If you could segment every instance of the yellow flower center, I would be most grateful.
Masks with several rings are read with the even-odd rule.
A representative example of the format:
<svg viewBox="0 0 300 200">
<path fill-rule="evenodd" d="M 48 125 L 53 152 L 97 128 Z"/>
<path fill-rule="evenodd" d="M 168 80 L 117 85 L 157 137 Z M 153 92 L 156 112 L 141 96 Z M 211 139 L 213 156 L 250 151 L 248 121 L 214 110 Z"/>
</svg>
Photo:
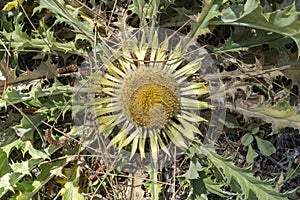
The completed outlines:
<svg viewBox="0 0 300 200">
<path fill-rule="evenodd" d="M 176 108 L 178 108 L 178 101 L 175 93 L 166 87 L 158 84 L 145 84 L 139 88 L 131 95 L 129 105 L 129 110 L 132 120 L 137 124 L 142 126 L 151 127 L 158 127 L 162 126 L 171 119 Z"/>
</svg>

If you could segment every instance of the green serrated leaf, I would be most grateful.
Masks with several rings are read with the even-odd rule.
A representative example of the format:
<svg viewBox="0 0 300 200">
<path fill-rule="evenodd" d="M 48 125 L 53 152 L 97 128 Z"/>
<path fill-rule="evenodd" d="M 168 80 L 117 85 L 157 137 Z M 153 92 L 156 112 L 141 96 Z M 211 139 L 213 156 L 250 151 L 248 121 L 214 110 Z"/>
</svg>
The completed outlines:
<svg viewBox="0 0 300 200">
<path fill-rule="evenodd" d="M 66 159 L 60 159 L 59 161 L 53 162 L 47 162 L 40 165 L 40 172 L 36 179 L 34 180 L 29 180 L 25 179 L 21 182 L 16 182 L 17 188 L 20 193 L 17 197 L 17 199 L 22 199 L 26 200 L 31 198 L 51 179 L 55 176 L 57 176 L 61 170 L 67 163 Z"/>
<path fill-rule="evenodd" d="M 11 183 L 11 174 L 7 173 L 6 174 L 0 177 L 0 198 L 4 196 L 2 195 L 5 195 L 6 192 L 10 190 L 10 191 L 14 191 L 14 190 Z"/>
<path fill-rule="evenodd" d="M 24 143 L 23 141 L 19 139 L 19 140 L 14 141 L 11 143 L 0 148 L 8 155 L 6 156 L 9 156 L 11 151 L 15 148 L 20 148 L 18 147 L 22 144 L 20 143 Z"/>
<path fill-rule="evenodd" d="M 263 181 L 255 178 L 249 169 L 243 169 L 235 166 L 233 162 L 228 159 L 222 157 L 216 153 L 214 149 L 210 146 L 206 145 L 203 145 L 198 147 L 202 154 L 206 155 L 208 159 L 212 162 L 215 167 L 222 170 L 222 174 L 226 177 L 229 184 L 233 183 L 231 180 L 233 179 L 239 186 L 243 195 L 244 199 L 250 199 L 250 193 L 254 193 L 258 199 L 271 200 L 288 200 L 283 194 L 277 193 L 269 182 Z"/>
<path fill-rule="evenodd" d="M 213 50 L 214 53 L 217 54 L 228 52 L 235 52 L 244 51 L 248 50 L 248 49 L 256 46 L 260 46 L 267 43 L 271 46 L 275 48 L 280 52 L 283 53 L 287 53 L 287 49 L 284 46 L 284 44 L 288 43 L 288 42 L 293 40 L 289 38 L 276 33 L 272 33 L 260 30 L 257 30 L 251 37 L 243 38 L 242 39 L 242 40 L 237 41 L 233 38 L 231 37 L 225 40 L 224 45 L 223 43 L 220 47 Z"/>
<path fill-rule="evenodd" d="M 204 3 L 204 5 L 202 9 L 202 12 L 197 15 L 196 18 L 195 23 L 192 27 L 192 29 L 189 35 L 191 37 L 190 38 L 194 39 L 198 37 L 200 35 L 205 34 L 210 32 L 208 25 L 209 25 L 209 21 L 221 15 L 221 11 L 220 13 L 219 8 L 222 5 L 223 1 L 223 0 L 206 0 L 202 3 Z"/>
<path fill-rule="evenodd" d="M 217 195 L 224 198 L 227 198 L 231 196 L 235 196 L 236 194 L 232 192 L 225 191 L 223 188 L 225 184 L 222 184 L 215 181 L 210 178 L 212 177 L 207 177 L 209 178 L 205 178 L 203 181 L 205 185 L 205 187 L 209 192 Z"/>
<path fill-rule="evenodd" d="M 37 88 L 33 89 L 29 92 L 25 93 L 23 93 L 20 91 L 15 89 L 7 90 L 4 95 L 4 100 L 6 100 L 6 102 L 13 104 L 15 104 L 23 102 L 28 102 L 35 99 L 43 97 L 47 97 L 57 95 L 64 95 L 68 94 L 73 93 L 72 87 L 68 85 L 62 85 L 56 80 L 52 87 L 43 89 L 41 90 Z"/>
<path fill-rule="evenodd" d="M 260 138 L 261 137 L 256 136 L 255 137 L 257 144 L 258 148 L 262 154 L 266 156 L 270 156 L 272 154 L 276 152 L 276 149 L 271 142 L 268 141 Z"/>
<path fill-rule="evenodd" d="M 244 17 L 252 12 L 258 7 L 259 3 L 258 1 L 254 0 L 247 0 L 245 4 L 244 5 L 240 4 L 233 4 L 229 7 L 222 10 L 222 15 L 221 19 L 226 23 L 231 22 L 233 22 Z"/>
<path fill-rule="evenodd" d="M 230 8 L 225 8 L 223 12 L 227 11 L 227 9 L 231 10 L 233 14 L 229 15 L 230 16 L 223 15 L 220 18 L 211 20 L 208 24 L 215 25 L 231 25 L 244 26 L 252 28 L 259 29 L 280 34 L 291 38 L 294 40 L 299 50 L 300 48 L 300 27 L 299 12 L 297 12 L 294 4 L 281 10 L 277 10 L 273 12 L 265 13 L 263 11 L 263 7 L 260 5 L 256 6 L 255 1 L 257 0 L 247 0 L 246 4 L 241 7 L 237 7 L 233 4 Z M 246 5 L 248 1 L 251 8 L 247 8 Z M 245 16 L 242 12 L 248 10 L 247 14 Z M 298 58 L 300 55 L 300 51 L 298 51 Z"/>
<path fill-rule="evenodd" d="M 131 5 L 129 5 L 128 9 L 137 14 L 143 26 L 146 21 L 144 20 L 147 19 L 151 20 L 157 15 L 157 11 L 165 9 L 172 3 L 174 2 L 173 0 L 169 1 L 161 1 L 155 0 L 147 2 L 149 1 L 147 1 L 133 0 Z"/>
<path fill-rule="evenodd" d="M 6 90 L 4 98 L 8 100 L 10 103 L 14 104 L 18 102 L 26 101 L 30 96 L 30 94 L 25 94 L 20 91 L 15 89 L 12 89 L 7 91 Z"/>
<path fill-rule="evenodd" d="M 31 142 L 27 141 L 26 141 L 19 143 L 19 144 L 17 148 L 21 150 L 23 157 L 25 156 L 25 155 L 32 146 Z"/>
<path fill-rule="evenodd" d="M 22 175 L 30 175 L 30 172 L 32 168 L 45 159 L 40 158 L 38 159 L 31 159 L 24 161 L 16 163 L 14 163 L 10 164 L 10 166 L 12 170 L 14 173 L 18 173 Z"/>
<path fill-rule="evenodd" d="M 37 159 L 41 158 L 45 160 L 48 159 L 50 159 L 49 155 L 46 153 L 42 151 L 35 149 L 31 146 L 31 148 L 29 148 L 29 153 L 32 157 L 32 159 Z"/>
<path fill-rule="evenodd" d="M 41 11 L 42 9 L 46 9 L 49 10 L 55 14 L 57 19 L 56 18 L 56 23 L 59 23 L 64 22 L 69 25 L 73 27 L 74 29 L 79 31 L 85 35 L 89 35 L 92 34 L 93 28 L 90 24 L 84 23 L 80 20 L 79 15 L 79 8 L 74 8 L 66 6 L 66 5 L 65 1 L 59 0 L 47 1 L 49 0 L 38 0 L 39 6 L 35 7 L 33 11 L 35 13 Z"/>
<path fill-rule="evenodd" d="M 26 134 L 31 135 L 29 134 L 33 134 L 33 132 L 37 129 L 34 127 L 38 127 L 42 122 L 42 121 L 46 119 L 47 118 L 39 114 L 34 114 L 36 115 L 27 115 L 27 117 L 23 116 L 23 117 L 20 124 L 13 127 L 13 128 L 16 132 L 16 133 L 19 137 L 23 137 Z"/>
<path fill-rule="evenodd" d="M 269 22 L 273 24 L 278 27 L 283 27 L 291 25 L 294 22 L 298 19 L 299 14 L 296 9 L 295 6 L 295 4 L 290 5 L 292 6 L 288 6 L 282 9 L 283 10 L 278 10 L 274 12 L 270 12 L 266 13 L 263 15 L 267 20 Z"/>
<path fill-rule="evenodd" d="M 44 38 L 40 38 L 40 34 L 34 33 L 33 34 L 29 36 L 27 33 L 22 31 L 24 26 L 22 22 L 24 17 L 23 13 L 19 13 L 19 14 L 15 19 L 14 23 L 15 27 L 15 30 L 8 32 L 4 29 L 0 34 L 4 36 L 4 38 L 5 44 L 9 45 L 12 49 L 17 50 L 31 49 L 40 50 L 47 52 L 54 50 L 65 52 L 71 52 L 85 54 L 84 50 L 77 49 L 75 44 L 73 41 L 62 43 L 57 41 L 55 37 L 54 36 L 54 32 L 53 32 L 49 29 L 45 30 Z M 14 41 L 12 42 L 10 44 L 10 41 Z"/>
<path fill-rule="evenodd" d="M 78 165 L 74 165 L 73 167 L 63 169 L 63 174 L 64 174 L 66 178 L 63 180 L 66 180 L 62 183 L 64 186 L 61 190 L 61 195 L 63 199 L 68 200 L 72 200 L 72 199 L 76 200 L 80 199 L 78 200 L 84 199 L 82 195 L 80 194 L 78 189 L 79 173 L 79 169 Z"/>
<path fill-rule="evenodd" d="M 0 157 L 1 161 L 0 168 L 0 174 L 3 173 L 5 174 L 0 176 L 0 199 L 7 192 L 10 190 L 12 191 L 17 190 L 22 193 L 18 194 L 18 199 L 27 198 L 31 197 L 48 181 L 55 175 L 59 174 L 58 173 L 57 169 L 62 167 L 67 164 L 66 159 L 61 159 L 55 162 L 42 162 L 46 159 L 49 159 L 49 155 L 55 152 L 60 147 L 50 147 L 44 150 L 48 153 L 45 153 L 33 148 L 31 141 L 23 141 L 20 139 L 13 142 L 6 146 L 0 147 Z M 31 155 L 31 158 L 17 163 L 8 164 L 7 159 L 14 148 L 20 149 L 23 154 L 27 152 Z M 27 184 L 26 179 L 22 179 L 27 175 L 31 175 L 31 170 L 38 165 L 40 166 L 41 172 L 38 176 L 37 179 L 32 182 L 31 181 L 31 185 L 26 187 Z M 26 182 L 19 182 L 23 180 Z M 21 188 L 16 187 L 17 185 Z"/>
</svg>

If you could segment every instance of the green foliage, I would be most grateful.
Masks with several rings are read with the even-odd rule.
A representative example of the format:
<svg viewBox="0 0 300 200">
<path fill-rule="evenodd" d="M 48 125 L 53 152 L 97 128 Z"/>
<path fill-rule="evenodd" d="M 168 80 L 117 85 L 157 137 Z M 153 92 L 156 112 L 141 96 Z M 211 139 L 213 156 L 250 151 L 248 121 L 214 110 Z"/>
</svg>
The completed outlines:
<svg viewBox="0 0 300 200">
<path fill-rule="evenodd" d="M 243 169 L 238 167 L 234 165 L 230 159 L 224 158 L 217 154 L 213 148 L 208 146 L 200 146 L 198 151 L 202 152 L 217 169 L 221 169 L 223 171 L 221 172 L 226 178 L 226 182 L 234 188 L 237 187 L 236 189 L 241 193 L 244 199 L 256 199 L 254 198 L 270 200 L 279 199 L 288 199 L 283 195 L 278 193 L 271 187 L 270 182 L 266 181 L 258 180 L 260 179 L 254 177 L 250 170 L 251 169 Z M 253 192 L 255 196 L 252 195 Z"/>
<path fill-rule="evenodd" d="M 268 181 L 263 181 L 258 178 L 253 176 L 250 169 L 243 169 L 235 166 L 229 158 L 224 158 L 217 154 L 212 146 L 199 143 L 195 143 L 190 148 L 187 156 L 191 159 L 190 164 L 186 173 L 180 176 L 181 184 L 185 185 L 187 181 L 192 189 L 190 196 L 190 199 L 197 199 L 206 198 L 211 193 L 226 198 L 235 196 L 244 199 L 287 199 L 286 195 L 277 193 L 272 187 L 272 182 Z M 224 189 L 229 186 L 232 188 L 232 193 Z"/>
<path fill-rule="evenodd" d="M 78 165 L 74 165 L 73 167 L 63 169 L 63 178 L 59 178 L 58 176 L 56 181 L 64 186 L 61 190 L 60 192 L 63 200 L 82 200 L 85 198 L 79 193 L 78 189 L 79 175 L 79 170 Z"/>
<path fill-rule="evenodd" d="M 55 0 L 51 1 L 43 0 L 38 0 L 39 6 L 38 6 L 34 8 L 33 13 L 38 12 L 39 12 L 43 9 L 46 9 L 55 14 L 56 18 L 55 23 L 64 23 L 74 28 L 74 30 L 79 32 L 87 39 L 92 39 L 92 36 L 91 36 L 93 28 L 90 24 L 88 24 L 93 22 L 91 18 L 89 22 L 90 23 L 85 23 L 80 20 L 80 8 L 75 8 L 67 4 L 65 1 L 61 0 Z"/>
<path fill-rule="evenodd" d="M 236 52 L 245 51 L 253 47 L 260 46 L 264 44 L 269 44 L 271 48 L 272 47 L 276 48 L 281 53 L 287 53 L 287 49 L 283 47 L 285 44 L 292 41 L 292 39 L 276 33 L 263 31 L 259 30 L 256 30 L 254 34 L 252 34 L 251 37 L 244 38 L 243 36 L 242 40 L 237 40 L 232 37 L 232 36 L 225 40 L 224 44 L 223 44 L 219 47 L 213 50 L 213 53 L 218 54 L 224 53 L 227 52 Z"/>
<path fill-rule="evenodd" d="M 251 143 L 255 140 L 256 141 L 259 152 L 265 156 L 269 156 L 274 153 L 276 152 L 276 148 L 274 147 L 272 143 L 264 139 L 261 139 L 258 135 L 260 127 L 260 125 L 255 123 L 253 123 L 249 125 L 247 129 L 249 132 L 246 133 L 241 139 L 241 141 L 243 145 L 248 146 L 248 150 L 247 154 L 246 159 L 248 163 L 253 163 L 254 160 L 257 155 L 258 155 L 252 147 Z M 264 134 L 263 130 L 262 132 L 261 130 L 260 133 Z"/>
<path fill-rule="evenodd" d="M 42 36 L 38 33 L 34 33 L 30 35 L 23 31 L 22 30 L 24 26 L 25 25 L 21 22 L 24 21 L 25 16 L 21 13 L 19 13 L 14 20 L 15 27 L 14 25 L 14 30 L 12 31 L 3 30 L 2 34 L 7 44 L 11 40 L 15 41 L 11 44 L 12 48 L 16 50 L 24 50 L 28 49 L 41 50 L 45 52 L 49 52 L 53 50 L 61 51 L 66 52 L 75 52 L 76 48 L 75 43 L 73 42 L 64 43 L 58 42 L 56 38 L 54 36 L 54 32 L 47 28 L 41 21 L 41 28 L 43 29 L 47 29 L 43 33 L 43 38 L 40 37 Z"/>
<path fill-rule="evenodd" d="M 188 199 L 203 199 L 201 198 L 207 199 L 209 194 L 214 194 L 224 198 L 228 198 L 228 197 L 238 195 L 234 192 L 231 192 L 224 190 L 227 185 L 218 175 L 214 175 L 216 168 L 211 164 L 209 160 L 207 160 L 197 146 L 198 145 L 192 145 L 189 149 L 187 156 L 190 160 L 188 168 L 184 174 L 179 176 L 178 179 L 180 183 L 184 187 L 190 187 L 191 191 Z"/>
<path fill-rule="evenodd" d="M 80 193 L 79 195 L 78 188 L 79 187 L 75 187 L 72 182 L 67 182 L 64 186 L 64 187 L 61 192 L 62 197 L 64 197 L 61 199 L 66 200 L 84 200 L 84 198 Z"/>
<path fill-rule="evenodd" d="M 202 10 L 196 17 L 195 23 L 192 27 L 192 31 L 190 33 L 190 37 L 194 39 L 198 36 L 203 34 L 210 33 L 209 27 L 208 26 L 210 21 L 215 18 L 221 15 L 221 11 L 220 13 L 219 8 L 221 6 L 223 1 L 221 0 L 205 0 L 204 2 L 204 6 Z"/>
<path fill-rule="evenodd" d="M 258 148 L 263 155 L 268 156 L 269 156 L 275 152 L 276 150 L 272 143 L 266 140 L 264 140 L 257 136 L 255 136 L 255 137 L 257 144 Z"/>
<path fill-rule="evenodd" d="M 210 25 L 229 25 L 244 26 L 252 28 L 264 30 L 268 32 L 276 33 L 292 38 L 295 42 L 299 49 L 300 45 L 300 28 L 299 13 L 296 9 L 295 4 L 293 4 L 281 10 L 277 10 L 272 12 L 268 12 L 264 13 L 263 9 L 258 0 L 247 0 L 245 4 L 236 4 L 234 3 L 230 6 L 222 10 L 222 16 L 219 18 L 215 18 L 210 21 Z M 300 51 L 298 51 L 298 58 L 300 55 Z M 271 35 L 266 37 L 273 37 Z"/>
<path fill-rule="evenodd" d="M 145 25 L 143 24 L 146 20 L 147 19 L 151 21 L 154 19 L 155 21 L 156 16 L 158 13 L 159 12 L 163 12 L 171 5 L 176 1 L 174 0 L 157 0 L 147 1 L 149 0 L 143 1 L 137 0 L 133 0 L 131 5 L 128 8 L 128 10 L 130 10 L 137 15 L 140 20 L 142 24 L 140 25 Z"/>
<path fill-rule="evenodd" d="M 68 94 L 72 93 L 72 89 L 71 87 L 67 85 L 62 85 L 57 79 L 52 86 L 48 88 L 42 89 L 38 87 L 32 87 L 30 91 L 24 93 L 20 91 L 15 89 L 7 90 L 4 94 L 3 102 L 2 107 L 7 106 L 11 104 L 24 103 L 27 105 L 38 107 L 42 107 L 46 101 L 47 97 L 51 98 L 55 96 L 59 97 L 64 97 L 63 93 L 67 96 L 69 95 Z"/>
<path fill-rule="evenodd" d="M 0 197 L 3 197 L 4 194 L 9 191 L 17 191 L 23 188 L 21 183 L 20 186 L 18 183 L 22 182 L 21 180 L 25 177 L 31 174 L 31 170 L 36 167 L 45 160 L 49 159 L 50 153 L 55 149 L 38 150 L 33 147 L 32 143 L 28 141 L 24 142 L 20 139 L 19 139 L 6 146 L 0 147 L 0 157 L 3 158 L 0 170 L 2 174 L 0 180 Z M 27 152 L 29 156 L 26 160 L 19 162 L 10 162 L 10 156 L 13 150 L 15 149 L 21 152 L 24 158 Z"/>
<path fill-rule="evenodd" d="M 16 89 L 6 90 L 3 96 L 3 104 L 0 106 L 7 109 L 14 105 L 22 103 L 25 107 L 27 106 L 36 108 L 36 113 L 23 115 L 19 122 L 17 121 L 10 126 L 0 132 L 0 135 L 5 135 L 5 132 L 9 130 L 14 130 L 16 135 L 22 139 L 17 139 L 8 144 L 5 143 L 0 146 L 0 156 L 2 160 L 0 167 L 1 174 L 0 197 L 4 196 L 9 191 L 16 191 L 16 197 L 20 199 L 28 199 L 34 196 L 56 173 L 48 174 L 52 165 L 54 170 L 61 167 L 62 162 L 59 165 L 51 164 L 47 170 L 43 170 L 43 166 L 46 165 L 45 161 L 50 159 L 51 154 L 58 150 L 58 147 L 50 146 L 48 148 L 39 150 L 33 147 L 33 143 L 37 138 L 33 135 L 37 132 L 42 132 L 40 127 L 43 121 L 48 123 L 57 119 L 61 112 L 62 112 L 63 117 L 65 113 L 70 112 L 71 107 L 67 106 L 71 91 L 71 86 L 63 85 L 56 80 L 51 87 L 43 89 L 39 87 L 32 87 L 30 91 L 26 92 L 22 92 Z M 32 169 L 40 168 L 41 172 L 36 179 L 28 178 L 31 177 Z M 20 151 L 21 154 L 19 159 L 15 161 L 16 158 L 11 157 L 16 155 L 15 150 Z M 43 136 L 39 134 L 41 140 L 44 140 Z M 67 164 L 65 159 L 62 165 Z"/>
</svg>

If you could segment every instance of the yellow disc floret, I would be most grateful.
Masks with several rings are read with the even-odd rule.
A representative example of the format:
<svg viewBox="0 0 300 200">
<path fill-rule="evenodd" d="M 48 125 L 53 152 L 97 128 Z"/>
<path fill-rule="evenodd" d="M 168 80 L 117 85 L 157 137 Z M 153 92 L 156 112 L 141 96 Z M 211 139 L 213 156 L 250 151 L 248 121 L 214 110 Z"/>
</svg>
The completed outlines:
<svg viewBox="0 0 300 200">
<path fill-rule="evenodd" d="M 162 126 L 171 119 L 176 108 L 178 108 L 178 101 L 176 96 L 173 91 L 164 86 L 157 84 L 145 84 L 139 88 L 131 95 L 129 105 L 129 110 L 132 120 L 137 124 L 142 126 L 151 127 L 158 127 Z"/>
</svg>

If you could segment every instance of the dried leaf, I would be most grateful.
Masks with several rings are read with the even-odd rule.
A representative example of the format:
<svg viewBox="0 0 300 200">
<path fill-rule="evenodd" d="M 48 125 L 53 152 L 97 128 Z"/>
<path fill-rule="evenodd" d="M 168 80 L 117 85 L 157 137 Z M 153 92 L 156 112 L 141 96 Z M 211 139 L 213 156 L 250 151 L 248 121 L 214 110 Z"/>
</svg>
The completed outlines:
<svg viewBox="0 0 300 200">
<path fill-rule="evenodd" d="M 296 129 L 300 129 L 300 118 L 299 109 L 298 111 L 296 107 L 293 107 L 287 110 L 278 110 L 274 108 L 270 105 L 267 105 L 263 104 L 257 107 L 253 108 L 246 108 L 246 107 L 241 105 L 241 104 L 232 105 L 229 101 L 226 105 L 226 107 L 230 109 L 238 112 L 244 114 L 245 118 L 252 117 L 258 118 L 268 123 L 272 123 L 273 132 L 277 132 L 278 130 L 279 129 L 287 127 L 292 127 Z"/>
</svg>

